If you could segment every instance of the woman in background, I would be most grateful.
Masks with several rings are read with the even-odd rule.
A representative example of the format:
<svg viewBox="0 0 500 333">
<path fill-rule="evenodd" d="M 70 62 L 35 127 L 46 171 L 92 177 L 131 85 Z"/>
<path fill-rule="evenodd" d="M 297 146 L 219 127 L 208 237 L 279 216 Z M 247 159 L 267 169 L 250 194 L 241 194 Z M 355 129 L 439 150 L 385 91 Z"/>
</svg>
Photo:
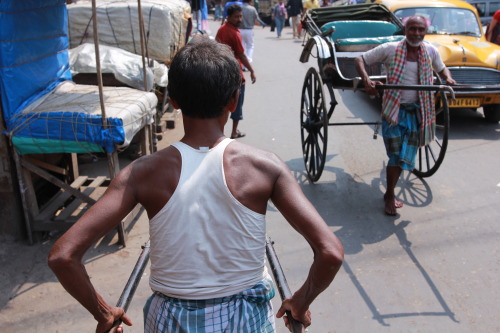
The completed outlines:
<svg viewBox="0 0 500 333">
<path fill-rule="evenodd" d="M 278 4 L 276 4 L 273 10 L 272 15 L 272 20 L 274 20 L 276 25 L 277 37 L 279 38 L 281 37 L 281 33 L 284 26 L 285 21 L 287 18 L 287 11 L 284 5 L 284 0 L 279 0 Z"/>
</svg>

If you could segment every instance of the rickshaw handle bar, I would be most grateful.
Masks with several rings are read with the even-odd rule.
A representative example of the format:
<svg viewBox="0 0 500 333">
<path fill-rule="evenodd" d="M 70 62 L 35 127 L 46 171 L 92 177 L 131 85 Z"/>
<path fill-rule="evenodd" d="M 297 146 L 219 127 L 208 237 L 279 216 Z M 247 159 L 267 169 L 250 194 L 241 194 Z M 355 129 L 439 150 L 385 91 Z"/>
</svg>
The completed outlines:
<svg viewBox="0 0 500 333">
<path fill-rule="evenodd" d="M 139 284 L 144 271 L 147 265 L 149 259 L 150 253 L 150 240 L 146 244 L 142 246 L 142 251 L 130 276 L 120 297 L 118 301 L 116 306 L 122 308 L 127 311 L 136 290 Z M 120 325 L 123 321 L 120 319 L 116 320 L 111 328 L 108 332 Z"/>
<path fill-rule="evenodd" d="M 272 273 L 279 291 L 280 296 L 282 300 L 293 297 L 288 285 L 283 271 L 273 246 L 273 241 L 269 238 L 266 242 L 266 253 Z M 301 333 L 305 332 L 303 324 L 293 318 L 290 311 L 285 311 L 291 328 L 293 333 Z"/>
<path fill-rule="evenodd" d="M 150 243 L 149 241 L 142 247 L 143 249 L 116 306 L 123 308 L 126 312 L 131 301 L 138 286 L 149 259 L 150 251 Z M 289 298 L 292 296 L 283 271 L 273 247 L 270 237 L 266 242 L 266 252 L 268 260 L 282 300 Z M 295 320 L 291 315 L 290 311 L 286 311 L 287 316 L 293 333 L 305 333 L 303 324 Z M 120 325 L 122 323 L 121 318 L 114 323 L 112 327 L 108 332 Z"/>
<path fill-rule="evenodd" d="M 386 84 L 382 84 L 380 85 L 376 85 L 375 88 L 381 90 L 397 89 L 400 90 L 412 90 L 435 91 L 445 91 L 449 93 L 450 93 L 452 99 L 455 99 L 455 93 L 452 87 L 447 85 L 400 85 Z"/>
</svg>

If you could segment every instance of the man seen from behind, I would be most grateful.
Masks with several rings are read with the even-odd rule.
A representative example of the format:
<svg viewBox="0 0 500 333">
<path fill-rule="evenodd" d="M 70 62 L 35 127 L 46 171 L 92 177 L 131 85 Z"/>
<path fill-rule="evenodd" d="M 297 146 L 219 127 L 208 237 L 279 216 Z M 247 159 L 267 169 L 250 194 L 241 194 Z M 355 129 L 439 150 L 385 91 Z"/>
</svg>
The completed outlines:
<svg viewBox="0 0 500 333">
<path fill-rule="evenodd" d="M 305 282 L 290 298 L 283 301 L 277 314 L 280 318 L 289 309 L 293 317 L 308 327 L 311 323 L 309 307 L 315 298 L 329 286 L 341 266 L 343 255 L 342 245 L 304 194 L 286 164 L 274 154 L 225 137 L 224 128 L 230 114 L 237 107 L 241 84 L 241 68 L 228 46 L 202 37 L 192 40 L 175 56 L 169 69 L 168 93 L 174 107 L 182 110 L 184 138 L 162 150 L 135 160 L 114 178 L 105 194 L 52 247 L 49 257 L 49 265 L 65 289 L 93 315 L 97 322 L 97 333 L 106 332 L 119 317 L 128 325 L 133 324 L 122 309 L 109 305 L 94 288 L 82 262 L 83 255 L 98 239 L 114 229 L 137 204 L 141 204 L 148 214 L 151 252 L 150 286 L 153 292 L 144 308 L 144 332 L 240 332 L 275 332 L 274 316 L 270 300 L 275 292 L 265 264 L 266 218 L 267 205 L 270 200 L 295 230 L 301 234 L 312 248 L 314 257 Z"/>
</svg>

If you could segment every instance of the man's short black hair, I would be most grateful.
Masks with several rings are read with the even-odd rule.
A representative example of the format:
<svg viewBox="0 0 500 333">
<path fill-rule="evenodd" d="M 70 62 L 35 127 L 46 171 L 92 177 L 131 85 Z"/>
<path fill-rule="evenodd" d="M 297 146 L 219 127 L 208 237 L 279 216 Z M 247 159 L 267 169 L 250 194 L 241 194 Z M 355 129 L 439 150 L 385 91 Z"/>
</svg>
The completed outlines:
<svg viewBox="0 0 500 333">
<path fill-rule="evenodd" d="M 240 5 L 236 4 L 233 4 L 229 6 L 227 10 L 227 16 L 231 16 L 235 13 L 237 12 L 241 12 L 242 11 L 242 7 Z"/>
<path fill-rule="evenodd" d="M 187 116 L 195 118 L 215 118 L 222 115 L 232 96 L 240 87 L 242 79 L 239 64 L 229 46 L 217 42 L 205 37 L 198 37 L 193 39 L 177 53 L 170 66 L 168 74 L 168 84 L 167 88 L 170 98 L 177 102 L 183 113 Z"/>
</svg>

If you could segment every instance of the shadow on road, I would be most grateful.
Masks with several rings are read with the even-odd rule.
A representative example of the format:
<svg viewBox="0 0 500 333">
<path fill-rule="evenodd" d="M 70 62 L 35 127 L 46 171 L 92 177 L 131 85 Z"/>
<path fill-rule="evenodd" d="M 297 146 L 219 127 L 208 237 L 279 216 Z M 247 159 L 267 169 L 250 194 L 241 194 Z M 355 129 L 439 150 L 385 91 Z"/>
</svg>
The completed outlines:
<svg viewBox="0 0 500 333">
<path fill-rule="evenodd" d="M 323 173 L 323 177 L 334 178 L 334 182 L 325 182 L 311 183 L 307 175 L 302 159 L 294 159 L 286 162 L 306 195 L 330 226 L 342 227 L 336 233 L 343 241 L 346 254 L 355 254 L 361 252 L 364 244 L 372 244 L 380 242 L 394 234 L 393 225 L 386 222 L 396 220 L 399 216 L 393 217 L 384 214 L 383 196 L 385 189 L 385 163 L 381 168 L 379 176 L 372 179 L 370 183 L 365 182 L 361 176 L 348 174 L 341 168 L 330 166 L 328 162 L 337 155 L 327 155 L 327 161 Z M 425 180 L 417 177 L 412 173 L 404 172 L 396 188 L 396 195 L 409 207 L 424 207 L 429 205 L 433 198 L 432 192 Z M 328 220 L 327 216 L 335 216 Z"/>
<path fill-rule="evenodd" d="M 334 181 L 313 183 L 309 181 L 301 159 L 295 159 L 287 162 L 293 173 L 306 195 L 331 227 L 341 227 L 335 233 L 343 243 L 346 256 L 362 253 L 365 245 L 379 243 L 395 235 L 408 258 L 419 271 L 443 311 L 432 311 L 389 313 L 382 313 L 346 259 L 343 266 L 351 281 L 373 315 L 374 319 L 384 326 L 389 326 L 386 320 L 391 318 L 421 316 L 445 316 L 456 322 L 455 316 L 430 276 L 422 265 L 413 251 L 405 229 L 411 222 L 407 220 L 399 220 L 399 216 L 390 217 L 385 215 L 383 211 L 383 198 L 385 178 L 385 165 L 382 166 L 380 175 L 367 184 L 360 176 L 347 174 L 343 169 L 329 166 L 327 162 L 322 175 L 330 177 L 334 175 Z M 426 207 L 433 201 L 432 191 L 426 181 L 408 172 L 404 172 L 397 187 L 397 196 L 409 207 Z M 330 161 L 337 155 L 329 155 L 326 162 Z"/>
<path fill-rule="evenodd" d="M 455 315 L 440 292 L 430 276 L 421 264 L 411 248 L 412 243 L 408 240 L 406 232 L 404 228 L 410 224 L 410 221 L 404 220 L 397 224 L 391 225 L 392 230 L 398 239 L 402 248 L 407 254 L 409 258 L 419 271 L 434 295 L 437 301 L 444 311 L 412 312 L 388 313 L 381 313 L 379 309 L 359 280 L 353 270 L 345 260 L 343 264 L 343 267 L 350 279 L 369 309 L 372 313 L 374 319 L 384 326 L 391 326 L 384 320 L 393 318 L 410 317 L 435 316 L 443 316 L 448 317 L 453 321 L 457 323 L 459 322 L 455 317 Z"/>
</svg>

